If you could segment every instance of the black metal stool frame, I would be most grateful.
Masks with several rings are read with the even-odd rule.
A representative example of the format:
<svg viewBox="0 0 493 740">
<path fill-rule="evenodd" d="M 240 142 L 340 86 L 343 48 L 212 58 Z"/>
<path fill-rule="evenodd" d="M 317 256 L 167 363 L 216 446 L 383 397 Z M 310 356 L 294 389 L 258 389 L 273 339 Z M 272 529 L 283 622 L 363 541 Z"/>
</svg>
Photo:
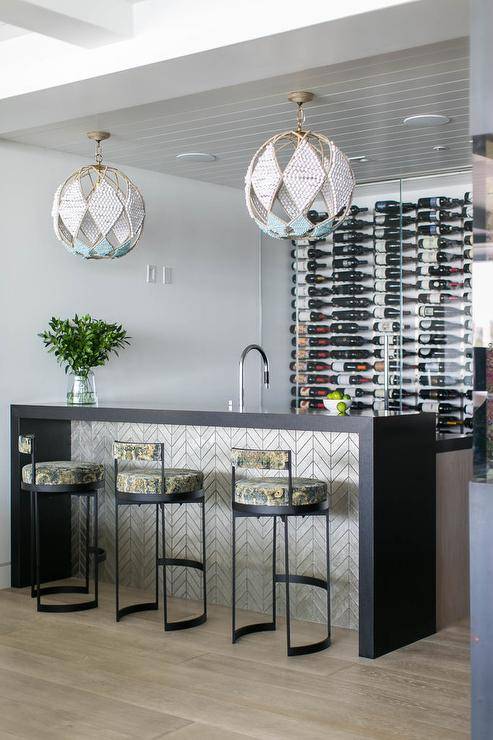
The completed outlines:
<svg viewBox="0 0 493 740">
<path fill-rule="evenodd" d="M 276 583 L 285 583 L 286 591 L 286 612 L 287 656 L 304 655 L 321 651 L 329 647 L 331 643 L 330 567 L 330 536 L 328 499 L 323 502 L 306 505 L 294 505 L 292 483 L 292 457 L 290 449 L 285 451 L 288 457 L 288 506 L 254 505 L 238 503 L 235 498 L 236 480 L 236 468 L 232 464 L 232 631 L 232 644 L 236 643 L 242 636 L 256 632 L 276 630 Z M 273 537 L 272 596 L 273 605 L 272 612 L 272 621 L 250 624 L 239 627 L 236 626 L 236 518 L 251 518 L 271 517 L 273 521 L 272 533 Z M 326 580 L 313 577 L 291 574 L 289 568 L 289 518 L 295 516 L 324 516 L 326 521 Z M 326 591 L 327 627 L 327 637 L 314 643 L 294 646 L 291 639 L 290 584 L 295 583 L 318 587 Z M 285 573 L 276 573 L 276 548 L 277 516 L 284 523 L 284 547 Z M 279 452 L 276 450 L 268 450 L 264 452 Z"/>
<path fill-rule="evenodd" d="M 207 619 L 205 510 L 205 492 L 201 489 L 188 493 L 166 494 L 166 484 L 164 470 L 164 444 L 160 442 L 161 488 L 164 494 L 151 494 L 127 493 L 119 491 L 117 487 L 118 467 L 118 459 L 114 459 L 115 495 L 115 552 L 116 622 L 128 615 L 134 613 L 159 609 L 159 567 L 163 566 L 163 599 L 164 627 L 165 631 L 171 631 L 191 628 L 205 623 Z M 120 607 L 119 584 L 120 580 L 119 561 L 119 507 L 126 505 L 146 505 L 156 505 L 155 540 L 155 599 L 151 602 L 143 602 L 126 606 Z M 202 554 L 202 562 L 185 558 L 166 557 L 165 512 L 164 504 L 182 505 L 196 503 L 201 504 Z M 168 620 L 167 575 L 167 566 L 177 566 L 190 567 L 202 572 L 203 610 L 201 614 L 194 617 L 171 621 Z M 161 511 L 161 542 L 162 556 L 159 555 L 159 511 Z"/>
<path fill-rule="evenodd" d="M 31 597 L 36 599 L 37 611 L 42 612 L 63 613 L 68 612 L 83 611 L 98 607 L 99 565 L 107 558 L 104 549 L 98 547 L 98 492 L 104 485 L 104 481 L 80 484 L 40 485 L 36 484 L 35 437 L 31 435 L 31 464 L 32 468 L 31 479 L 33 483 L 21 483 L 21 489 L 30 492 L 30 503 L 31 525 L 30 529 L 31 559 Z M 85 564 L 85 586 L 41 586 L 40 566 L 41 562 L 39 520 L 39 496 L 66 494 L 86 497 L 86 541 Z M 89 575 L 91 554 L 94 558 L 94 598 L 90 600 L 68 604 L 45 604 L 41 603 L 41 597 L 56 594 L 90 594 L 90 580 Z M 90 545 L 90 503 L 93 499 L 93 545 Z"/>
</svg>

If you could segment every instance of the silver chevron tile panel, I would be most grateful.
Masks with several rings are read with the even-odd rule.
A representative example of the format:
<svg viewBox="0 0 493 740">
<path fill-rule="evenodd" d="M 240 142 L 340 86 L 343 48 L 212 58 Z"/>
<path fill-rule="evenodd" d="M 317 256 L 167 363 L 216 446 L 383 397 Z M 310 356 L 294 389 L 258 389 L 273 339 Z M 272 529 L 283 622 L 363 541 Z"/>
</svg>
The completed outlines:
<svg viewBox="0 0 493 740">
<path fill-rule="evenodd" d="M 255 429 L 91 422 L 72 422 L 72 454 L 74 460 L 90 460 L 105 463 L 106 487 L 100 498 L 100 545 L 106 549 L 107 559 L 102 569 L 102 579 L 114 581 L 114 526 L 115 516 L 112 441 L 159 441 L 165 443 L 165 465 L 203 470 L 206 497 L 207 567 L 208 598 L 211 603 L 229 605 L 231 600 L 231 512 L 230 448 L 235 446 L 263 449 L 292 449 L 295 475 L 320 478 L 328 483 L 330 494 L 330 552 L 333 625 L 358 629 L 358 436 L 354 434 L 265 429 Z M 267 613 L 271 610 L 272 519 L 237 520 L 238 603 L 239 607 Z M 120 569 L 122 581 L 125 585 L 152 590 L 155 576 L 155 510 L 153 506 L 120 507 Z M 325 530 L 323 517 L 300 517 L 290 520 L 290 571 L 324 577 Z M 196 505 L 166 506 L 166 540 L 168 555 L 200 559 L 200 508 Z M 324 622 L 325 609 L 324 595 L 319 589 L 294 585 L 292 599 L 294 617 Z M 176 566 L 168 569 L 168 591 L 179 597 L 197 599 L 201 597 L 200 573 Z M 78 574 L 84 571 L 85 524 L 83 503 L 74 504 L 72 522 L 73 561 Z M 283 571 L 284 528 L 278 519 L 277 571 Z M 281 614 L 284 607 L 284 586 L 278 586 L 278 609 Z"/>
</svg>

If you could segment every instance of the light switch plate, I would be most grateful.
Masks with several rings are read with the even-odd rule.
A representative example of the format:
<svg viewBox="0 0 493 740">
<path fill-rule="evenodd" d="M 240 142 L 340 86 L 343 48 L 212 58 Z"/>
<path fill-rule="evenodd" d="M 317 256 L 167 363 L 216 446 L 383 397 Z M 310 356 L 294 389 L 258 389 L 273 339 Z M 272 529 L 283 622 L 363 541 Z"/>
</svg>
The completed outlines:
<svg viewBox="0 0 493 740">
<path fill-rule="evenodd" d="M 173 280 L 172 269 L 171 267 L 163 266 L 163 272 L 162 276 L 163 284 L 172 284 Z"/>
<path fill-rule="evenodd" d="M 147 264 L 146 269 L 146 282 L 149 283 L 156 283 L 157 269 L 156 265 Z"/>
</svg>

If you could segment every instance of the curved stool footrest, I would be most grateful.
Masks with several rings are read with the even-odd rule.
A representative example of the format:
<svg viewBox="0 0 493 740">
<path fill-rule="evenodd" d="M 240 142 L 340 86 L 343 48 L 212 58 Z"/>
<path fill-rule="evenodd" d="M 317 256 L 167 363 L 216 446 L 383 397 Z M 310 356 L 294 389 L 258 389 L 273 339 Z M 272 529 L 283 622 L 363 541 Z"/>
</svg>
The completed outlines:
<svg viewBox="0 0 493 740">
<path fill-rule="evenodd" d="M 331 642 L 330 635 L 321 641 L 304 645 L 296 646 L 292 646 L 288 648 L 288 656 L 293 656 L 310 654 L 324 650 L 330 646 Z"/>
<path fill-rule="evenodd" d="M 105 549 L 99 547 L 95 547 L 91 546 L 90 548 L 89 546 L 89 553 L 93 555 L 96 555 L 96 559 L 98 563 L 103 563 L 106 559 L 106 553 Z"/>
<path fill-rule="evenodd" d="M 171 631 L 191 628 L 202 624 L 206 622 L 207 618 L 207 613 L 203 612 L 202 614 L 196 617 L 188 618 L 165 623 L 165 631 Z"/>
<path fill-rule="evenodd" d="M 328 584 L 326 580 L 310 576 L 297 575 L 293 575 L 289 574 L 289 583 L 296 583 L 318 587 L 328 591 Z M 276 574 L 275 581 L 284 583 L 288 580 L 285 574 Z"/>
<path fill-rule="evenodd" d="M 38 612 L 46 612 L 63 613 L 70 612 L 83 611 L 99 607 L 98 606 L 98 601 L 94 599 L 89 601 L 71 604 L 51 605 L 40 604 L 38 608 Z"/>
<path fill-rule="evenodd" d="M 204 564 L 201 562 L 189 559 L 177 558 L 166 557 L 164 558 L 162 557 L 158 559 L 158 565 L 175 566 L 180 566 L 191 567 L 203 571 L 204 569 Z"/>
<path fill-rule="evenodd" d="M 39 594 L 40 596 L 56 594 L 89 594 L 89 589 L 84 586 L 50 586 L 48 587 L 41 587 L 39 590 Z M 38 588 L 31 588 L 31 597 L 36 598 L 38 594 Z"/>
<path fill-rule="evenodd" d="M 119 621 L 124 617 L 130 614 L 144 611 L 157 610 L 160 608 L 157 602 L 145 602 L 127 606 L 117 610 L 116 620 Z"/>
<path fill-rule="evenodd" d="M 234 630 L 233 635 L 233 644 L 241 637 L 245 635 L 257 632 L 270 631 L 276 631 L 276 622 L 268 622 L 266 623 L 256 623 L 245 625 Z"/>
</svg>

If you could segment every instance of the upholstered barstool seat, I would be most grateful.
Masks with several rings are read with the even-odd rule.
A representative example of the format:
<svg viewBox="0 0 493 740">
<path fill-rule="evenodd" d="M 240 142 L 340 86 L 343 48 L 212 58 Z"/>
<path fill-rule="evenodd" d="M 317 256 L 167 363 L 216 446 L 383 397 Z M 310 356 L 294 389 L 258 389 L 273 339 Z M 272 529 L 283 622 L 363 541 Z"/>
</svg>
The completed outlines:
<svg viewBox="0 0 493 740">
<path fill-rule="evenodd" d="M 235 483 L 235 501 L 244 504 L 268 506 L 289 506 L 289 479 L 276 477 L 256 477 L 254 478 L 237 479 Z M 292 478 L 292 503 L 295 507 L 320 503 L 326 500 L 328 495 L 326 483 L 316 479 Z"/>
<path fill-rule="evenodd" d="M 60 461 L 51 461 L 47 462 L 36 462 L 35 469 L 36 484 L 45 486 L 48 485 L 58 486 L 63 485 L 75 485 L 95 483 L 103 480 L 104 476 L 104 467 L 100 464 L 88 462 Z M 22 481 L 28 484 L 32 484 L 32 463 L 22 467 Z"/>
<path fill-rule="evenodd" d="M 203 488 L 203 473 L 195 470 L 180 468 L 164 468 L 164 492 L 162 488 L 163 477 L 160 470 L 128 470 L 119 472 L 117 476 L 117 490 L 123 493 L 154 494 L 161 494 L 172 495 L 176 493 L 192 493 Z"/>
</svg>

